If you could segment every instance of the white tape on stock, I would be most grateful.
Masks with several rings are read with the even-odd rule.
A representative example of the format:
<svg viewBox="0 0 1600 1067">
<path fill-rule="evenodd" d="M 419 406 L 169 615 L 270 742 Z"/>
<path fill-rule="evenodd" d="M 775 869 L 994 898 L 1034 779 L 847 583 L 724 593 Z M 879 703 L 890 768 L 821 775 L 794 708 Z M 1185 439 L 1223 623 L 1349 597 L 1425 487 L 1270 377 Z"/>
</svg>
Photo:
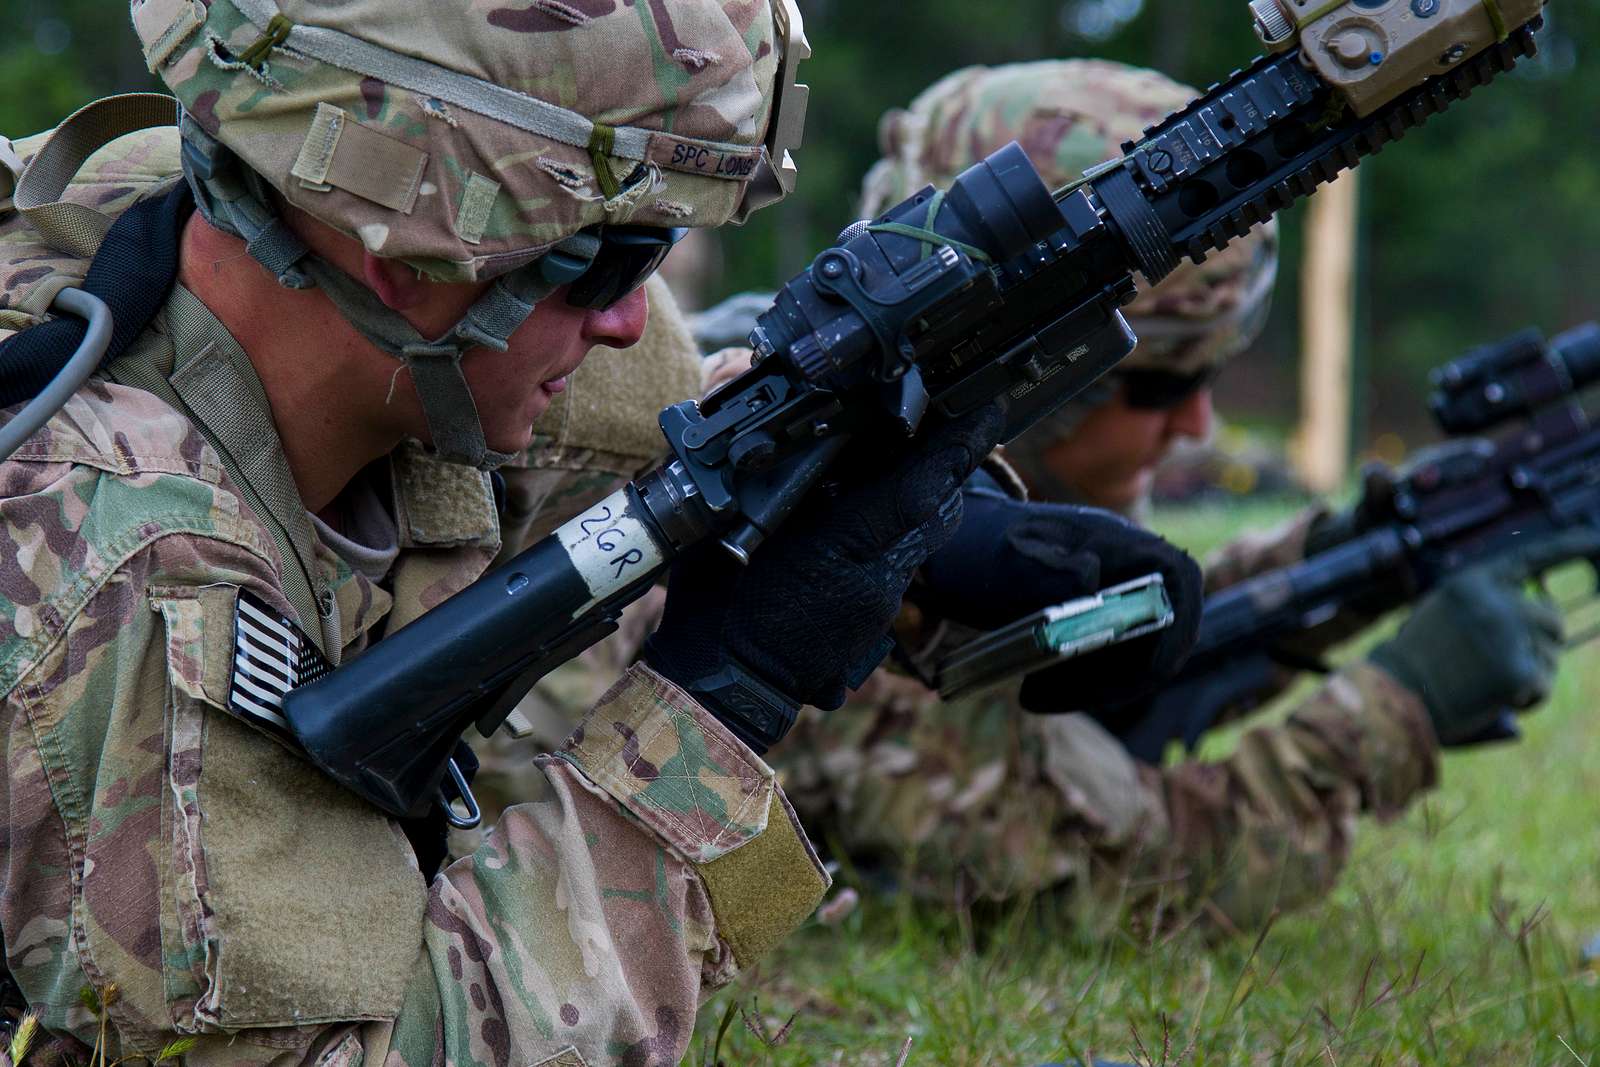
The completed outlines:
<svg viewBox="0 0 1600 1067">
<path fill-rule="evenodd" d="M 584 610 L 664 563 L 664 556 L 630 503 L 625 490 L 620 490 L 559 527 L 556 534 L 588 588 L 591 598 Z"/>
</svg>

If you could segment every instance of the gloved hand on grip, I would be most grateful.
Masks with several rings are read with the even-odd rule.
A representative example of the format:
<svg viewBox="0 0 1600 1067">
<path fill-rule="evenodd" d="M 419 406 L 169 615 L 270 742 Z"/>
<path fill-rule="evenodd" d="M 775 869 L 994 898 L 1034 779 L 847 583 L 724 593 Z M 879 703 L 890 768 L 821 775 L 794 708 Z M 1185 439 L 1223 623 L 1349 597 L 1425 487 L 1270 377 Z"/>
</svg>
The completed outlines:
<svg viewBox="0 0 1600 1067">
<path fill-rule="evenodd" d="M 1549 535 L 1461 571 L 1436 588 L 1420 602 L 1395 636 L 1372 650 L 1369 659 L 1422 698 L 1441 745 L 1447 747 L 1471 742 L 1496 720 L 1504 708 L 1529 709 L 1548 697 L 1563 646 L 1561 615 L 1547 599 L 1525 594 L 1526 581 L 1553 567 L 1577 558 L 1600 556 L 1600 533 L 1582 527 Z"/>
<path fill-rule="evenodd" d="M 1046 607 L 1083 596 L 1155 572 L 1162 574 L 1175 617 L 1171 626 L 1147 636 L 1099 650 L 1025 677 L 1020 693 L 1024 707 L 1040 713 L 1059 713 L 1134 699 L 1156 688 L 1178 670 L 1194 643 L 1203 606 L 1202 578 L 1194 560 L 1164 539 L 1111 512 L 1093 508 L 1014 500 L 980 473 L 964 490 L 964 517 L 960 529 L 924 568 L 916 602 L 927 613 L 976 629 L 993 630 Z"/>
<path fill-rule="evenodd" d="M 943 544 L 961 520 L 960 486 L 995 445 L 1004 425 L 998 402 L 930 430 L 893 455 L 860 446 L 834 466 L 845 474 L 834 493 L 814 492 L 743 567 L 712 543 L 686 554 L 672 569 L 662 624 L 644 647 L 645 663 L 683 687 L 759 754 L 783 737 L 802 703 L 830 710 L 843 704 L 846 689 L 861 684 L 887 653 L 891 644 L 886 637 L 914 571 Z"/>
</svg>

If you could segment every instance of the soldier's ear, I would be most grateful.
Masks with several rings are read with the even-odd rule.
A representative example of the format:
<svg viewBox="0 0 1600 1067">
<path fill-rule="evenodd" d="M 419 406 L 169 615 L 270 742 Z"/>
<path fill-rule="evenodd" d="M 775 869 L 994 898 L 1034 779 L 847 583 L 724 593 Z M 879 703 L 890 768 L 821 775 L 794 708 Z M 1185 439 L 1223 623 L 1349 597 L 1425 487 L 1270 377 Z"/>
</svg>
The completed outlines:
<svg viewBox="0 0 1600 1067">
<path fill-rule="evenodd" d="M 401 312 L 418 308 L 427 297 L 430 283 L 421 277 L 417 271 L 402 261 L 380 257 L 363 250 L 362 273 L 365 283 L 390 310 Z"/>
</svg>

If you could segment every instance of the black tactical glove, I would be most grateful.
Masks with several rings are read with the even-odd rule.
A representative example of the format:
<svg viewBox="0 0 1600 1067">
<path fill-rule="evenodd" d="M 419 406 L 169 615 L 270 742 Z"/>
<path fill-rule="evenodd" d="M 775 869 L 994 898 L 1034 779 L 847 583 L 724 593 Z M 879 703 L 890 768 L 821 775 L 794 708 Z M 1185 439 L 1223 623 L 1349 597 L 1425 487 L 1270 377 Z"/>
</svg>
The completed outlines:
<svg viewBox="0 0 1600 1067">
<path fill-rule="evenodd" d="M 1495 722 L 1504 708 L 1529 709 L 1548 697 L 1563 644 L 1561 616 L 1549 601 L 1524 595 L 1523 585 L 1537 574 L 1572 559 L 1600 554 L 1600 535 L 1588 529 L 1574 529 L 1546 537 L 1459 572 L 1423 599 L 1394 638 L 1374 648 L 1369 658 L 1422 698 L 1441 744 L 1447 747 L 1473 741 Z"/>
<path fill-rule="evenodd" d="M 1201 573 L 1192 558 L 1156 535 L 1106 510 L 1011 499 L 981 474 L 964 490 L 964 517 L 959 531 L 926 564 L 916 600 L 925 611 L 968 627 L 990 631 L 1037 610 L 1155 572 L 1163 576 L 1176 619 L 1168 628 L 1026 676 L 1020 692 L 1024 708 L 1041 713 L 1058 713 L 1138 698 L 1173 676 L 1194 644 L 1203 605 Z"/>
<path fill-rule="evenodd" d="M 846 688 L 860 685 L 887 653 L 891 644 L 886 635 L 914 572 L 947 538 L 961 520 L 960 486 L 995 445 L 1004 423 L 1000 406 L 992 404 L 930 431 L 889 458 L 883 448 L 858 447 L 834 468 L 848 472 L 832 493 L 815 492 L 743 568 L 715 546 L 703 546 L 673 565 L 662 624 L 646 645 L 644 662 L 684 688 L 759 754 L 782 738 L 803 702 L 829 711 L 843 704 Z"/>
</svg>

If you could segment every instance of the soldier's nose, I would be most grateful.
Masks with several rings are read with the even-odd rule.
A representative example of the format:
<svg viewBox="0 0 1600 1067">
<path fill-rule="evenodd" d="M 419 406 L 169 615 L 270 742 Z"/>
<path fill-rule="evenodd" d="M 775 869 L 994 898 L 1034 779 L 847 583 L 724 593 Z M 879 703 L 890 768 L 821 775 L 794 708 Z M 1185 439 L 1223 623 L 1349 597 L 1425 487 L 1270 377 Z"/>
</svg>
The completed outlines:
<svg viewBox="0 0 1600 1067">
<path fill-rule="evenodd" d="M 648 313 L 648 300 L 645 288 L 641 286 L 607 309 L 587 311 L 584 323 L 584 336 L 591 344 L 619 348 L 630 347 L 639 341 L 644 331 Z"/>
<path fill-rule="evenodd" d="M 1214 410 L 1212 402 L 1212 391 L 1208 388 L 1200 388 L 1169 411 L 1168 430 L 1170 437 L 1183 437 L 1203 441 L 1210 437 L 1214 422 Z"/>
</svg>

